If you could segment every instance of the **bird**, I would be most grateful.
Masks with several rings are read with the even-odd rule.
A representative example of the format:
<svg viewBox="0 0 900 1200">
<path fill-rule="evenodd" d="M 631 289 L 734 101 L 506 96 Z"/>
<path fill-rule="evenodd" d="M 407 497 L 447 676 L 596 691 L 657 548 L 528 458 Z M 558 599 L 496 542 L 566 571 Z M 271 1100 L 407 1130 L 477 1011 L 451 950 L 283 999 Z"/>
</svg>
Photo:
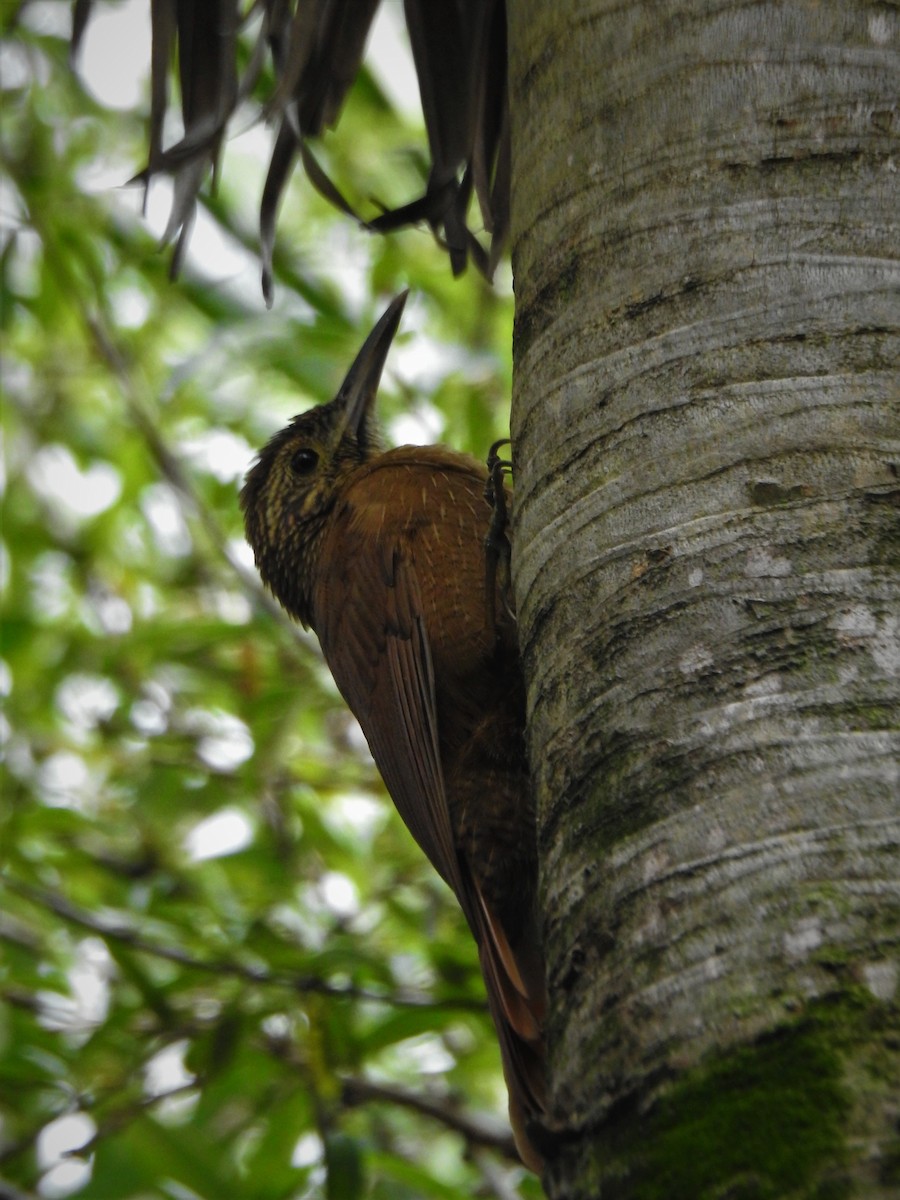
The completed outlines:
<svg viewBox="0 0 900 1200">
<path fill-rule="evenodd" d="M 404 291 L 389 304 L 362 346 L 334 399 L 295 417 L 269 440 L 248 472 L 240 497 L 246 532 L 262 580 L 290 616 L 315 632 L 336 685 L 362 729 L 388 792 L 414 839 L 455 895 L 476 943 L 509 1095 L 510 1120 L 520 1158 L 539 1174 L 544 1160 L 537 1145 L 546 1109 L 545 978 L 537 900 L 536 821 L 525 744 L 525 696 L 514 613 L 485 547 L 492 524 L 487 467 L 474 458 L 441 445 L 383 447 L 374 405 L 379 382 L 408 294 Z"/>
</svg>

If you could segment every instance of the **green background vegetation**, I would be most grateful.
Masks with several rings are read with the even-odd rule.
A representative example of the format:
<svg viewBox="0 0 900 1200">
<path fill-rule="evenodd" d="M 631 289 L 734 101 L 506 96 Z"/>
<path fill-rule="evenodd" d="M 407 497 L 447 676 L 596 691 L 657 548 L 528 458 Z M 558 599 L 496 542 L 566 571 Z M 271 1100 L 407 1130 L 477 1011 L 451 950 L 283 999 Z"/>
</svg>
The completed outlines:
<svg viewBox="0 0 900 1200">
<path fill-rule="evenodd" d="M 66 31 L 45 17 L 59 3 L 6 12 L 3 44 L 2 149 L 2 410 L 6 473 L 2 512 L 4 759 L 0 815 L 0 1177 L 22 1189 L 93 1197 L 442 1197 L 540 1194 L 536 1183 L 503 1155 L 505 1096 L 475 953 L 454 903 L 393 813 L 358 731 L 333 688 L 313 637 L 294 629 L 264 598 L 244 544 L 236 492 L 254 450 L 295 412 L 329 398 L 384 301 L 405 285 L 414 292 L 382 392 L 389 438 L 398 417 L 418 416 L 422 435 L 480 454 L 506 430 L 512 314 L 508 282 L 492 290 L 472 272 L 457 282 L 426 230 L 373 239 L 331 210 L 297 173 L 283 205 L 276 256 L 276 306 L 267 314 L 259 292 L 256 223 L 267 135 L 226 145 L 217 195 L 206 196 L 183 278 L 169 282 L 168 258 L 140 218 L 136 189 L 113 188 L 142 166 L 147 134 L 142 114 L 103 108 L 67 66 Z M 364 75 L 337 130 L 318 151 L 339 184 L 353 195 L 399 204 L 423 189 L 424 137 Z M 422 1099 L 497 1136 L 501 1149 L 484 1148 L 417 1106 Z M 214 818 L 239 835 L 238 848 L 208 858 Z M 225 261 L 245 264 L 224 275 L 209 239 L 217 233 Z M 87 1140 L 74 1159 L 56 1162 L 60 1144 L 77 1145 Z M 242 130 L 259 116 L 259 100 L 247 104 Z"/>
</svg>

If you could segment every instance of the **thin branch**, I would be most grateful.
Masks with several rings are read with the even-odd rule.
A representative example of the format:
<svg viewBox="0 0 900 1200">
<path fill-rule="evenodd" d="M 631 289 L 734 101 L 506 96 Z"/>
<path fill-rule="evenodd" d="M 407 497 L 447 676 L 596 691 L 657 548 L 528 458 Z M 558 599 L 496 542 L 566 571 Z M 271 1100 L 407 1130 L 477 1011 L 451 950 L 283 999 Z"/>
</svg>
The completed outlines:
<svg viewBox="0 0 900 1200">
<path fill-rule="evenodd" d="M 133 1121 L 162 1103 L 185 1095 L 196 1094 L 202 1091 L 204 1081 L 202 1076 L 195 1076 L 191 1080 L 177 1085 L 167 1091 L 136 1100 L 109 1114 L 102 1122 L 98 1123 L 96 1131 L 84 1144 L 70 1151 L 71 1155 L 85 1156 L 94 1150 L 103 1139 L 122 1130 Z M 80 1105 L 81 1111 L 89 1111 L 93 1105 L 81 1096 Z"/>
<path fill-rule="evenodd" d="M 460 1111 L 458 1104 L 452 1097 L 437 1097 L 360 1076 L 341 1075 L 340 1101 L 345 1107 L 354 1107 L 371 1103 L 384 1103 L 404 1108 L 439 1122 L 465 1139 L 472 1153 L 488 1149 L 520 1164 L 520 1159 L 508 1124 L 487 1114 L 474 1115 Z M 315 1078 L 309 1069 L 309 1063 L 293 1039 L 279 1035 L 266 1035 L 263 1042 L 265 1049 L 280 1063 L 289 1065 L 293 1072 L 307 1079 L 311 1093 L 315 1093 Z"/>
<path fill-rule="evenodd" d="M 144 953 L 176 963 L 187 968 L 217 975 L 229 975 L 258 984 L 285 987 L 301 994 L 316 994 L 344 1000 L 349 999 L 375 1002 L 394 1007 L 441 1010 L 452 1009 L 483 1012 L 487 1008 L 483 1002 L 462 997 L 440 1000 L 421 994 L 406 992 L 384 992 L 348 985 L 335 985 L 317 976 L 287 974 L 226 959 L 207 959 L 199 958 L 178 947 L 163 944 L 146 938 L 125 922 L 103 917 L 82 908 L 57 893 L 6 876 L 5 883 L 15 893 L 71 923 L 98 935 Z"/>
<path fill-rule="evenodd" d="M 111 1113 L 97 1124 L 95 1132 L 84 1143 L 65 1152 L 64 1157 L 85 1156 L 92 1152 L 105 1138 L 122 1130 L 134 1120 L 163 1102 L 182 1095 L 199 1092 L 203 1085 L 202 1077 L 197 1076 L 185 1083 L 179 1084 L 167 1091 L 131 1101 Z M 35 1144 L 42 1131 L 54 1114 L 45 1114 L 39 1125 L 30 1130 L 16 1141 L 0 1148 L 0 1163 L 9 1162 L 29 1151 Z M 103 1100 L 97 1095 L 85 1092 L 77 1094 L 77 1106 L 68 1105 L 66 1112 L 72 1112 L 76 1106 L 78 1112 L 93 1113 Z M 0 1200 L 6 1199 L 0 1181 Z M 106 1089 L 108 1095 L 120 1089 Z"/>
<path fill-rule="evenodd" d="M 487 1114 L 474 1115 L 461 1112 L 452 1099 L 432 1097 L 403 1088 L 356 1076 L 342 1079 L 342 1098 L 345 1105 L 352 1106 L 376 1102 L 386 1103 L 403 1107 L 435 1120 L 462 1136 L 473 1147 L 488 1148 L 517 1163 L 521 1161 L 508 1125 Z"/>
<path fill-rule="evenodd" d="M 235 574 L 241 586 L 253 601 L 276 619 L 279 625 L 291 634 L 292 640 L 304 642 L 303 635 L 298 626 L 288 618 L 281 606 L 264 590 L 256 574 L 247 570 L 233 555 L 220 525 L 198 494 L 189 475 L 178 458 L 161 437 L 122 353 L 116 344 L 104 320 L 99 315 L 85 314 L 84 319 L 96 349 L 119 383 L 130 416 L 146 442 L 148 448 L 162 475 L 201 524 L 213 545 Z"/>
</svg>

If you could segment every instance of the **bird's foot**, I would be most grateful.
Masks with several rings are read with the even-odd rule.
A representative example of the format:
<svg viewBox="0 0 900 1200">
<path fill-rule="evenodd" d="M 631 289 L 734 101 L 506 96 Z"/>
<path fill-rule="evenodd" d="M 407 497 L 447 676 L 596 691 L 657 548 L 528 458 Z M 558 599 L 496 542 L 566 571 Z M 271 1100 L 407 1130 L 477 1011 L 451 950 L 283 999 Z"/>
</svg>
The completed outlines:
<svg viewBox="0 0 900 1200">
<path fill-rule="evenodd" d="M 498 587 L 505 610 L 512 620 L 516 619 L 512 601 L 510 565 L 511 559 L 511 543 L 509 537 L 509 505 L 503 477 L 512 473 L 512 461 L 500 457 L 499 450 L 501 446 L 510 444 L 510 439 L 501 439 L 491 446 L 487 459 L 488 477 L 485 487 L 485 498 L 492 508 L 492 515 L 485 543 L 486 570 L 485 577 L 485 589 L 488 627 L 492 632 L 496 632 L 496 608 Z"/>
</svg>

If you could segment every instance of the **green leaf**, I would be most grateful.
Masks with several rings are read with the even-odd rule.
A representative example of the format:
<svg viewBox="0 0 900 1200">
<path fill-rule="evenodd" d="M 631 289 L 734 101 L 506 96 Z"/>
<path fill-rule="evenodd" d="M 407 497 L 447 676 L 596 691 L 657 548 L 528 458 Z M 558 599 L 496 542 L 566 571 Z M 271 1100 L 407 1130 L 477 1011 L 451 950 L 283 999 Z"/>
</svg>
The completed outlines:
<svg viewBox="0 0 900 1200">
<path fill-rule="evenodd" d="M 427 365 L 387 371 L 379 404 L 386 422 L 428 405 L 439 412 L 448 442 L 479 455 L 506 429 L 512 298 L 489 291 L 473 272 L 455 283 L 429 233 L 415 229 L 380 240 L 350 227 L 298 178 L 287 187 L 275 256 L 276 305 L 266 313 L 259 292 L 255 228 L 262 175 L 257 135 L 224 143 L 219 191 L 201 198 L 198 226 L 218 249 L 194 241 L 181 279 L 171 283 L 157 232 L 141 220 L 139 190 L 121 186 L 146 160 L 147 85 L 138 110 L 106 109 L 68 66 L 65 37 L 36 31 L 25 7 L 13 29 L 29 73 L 5 89 L 0 115 L 8 236 L 0 249 L 6 491 L 2 514 L 0 680 L 6 734 L 0 800 L 0 1099 L 6 1140 L 19 1148 L 2 1166 L 12 1185 L 33 1193 L 40 1180 L 34 1142 L 56 1116 L 82 1111 L 97 1124 L 92 1177 L 81 1193 L 95 1199 L 175 1194 L 276 1200 L 327 1187 L 329 1196 L 451 1194 L 438 1177 L 453 1158 L 456 1196 L 472 1194 L 478 1176 L 461 1158 L 460 1138 L 395 1105 L 341 1106 L 345 1073 L 391 1070 L 409 1087 L 420 1073 L 410 1042 L 429 1033 L 453 1041 L 453 1086 L 481 1100 L 502 1086 L 489 1021 L 453 1006 L 454 999 L 482 998 L 476 952 L 457 909 L 392 808 L 312 639 L 271 613 L 249 561 L 239 573 L 231 561 L 244 542 L 237 490 L 254 451 L 293 414 L 332 396 L 384 296 L 411 284 L 413 299 L 397 350 L 427 347 Z M 400 204 L 421 192 L 423 132 L 393 110 L 372 76 L 364 73 L 338 131 L 321 146 L 336 181 L 362 197 Z M 251 839 L 237 851 L 193 844 L 196 828 L 222 813 L 243 816 Z M 327 1118 L 335 1128 L 322 1164 L 291 1166 L 300 1139 L 316 1136 Z M 182 1049 L 190 1096 L 154 1098 L 182 1080 L 153 1076 Z M 351 881 L 354 911 L 329 908 L 327 878 L 336 871 Z M 410 1008 L 390 1001 L 406 990 L 449 1000 L 446 1008 Z M 100 472 L 117 483 L 100 505 L 85 483 Z M 209 755 L 210 716 L 227 719 L 218 758 Z M 250 756 L 227 758 L 241 737 Z"/>
<path fill-rule="evenodd" d="M 365 1184 L 364 1158 L 361 1144 L 358 1140 L 341 1133 L 334 1133 L 325 1139 L 326 1193 L 328 1200 L 356 1200 L 364 1194 Z"/>
</svg>

